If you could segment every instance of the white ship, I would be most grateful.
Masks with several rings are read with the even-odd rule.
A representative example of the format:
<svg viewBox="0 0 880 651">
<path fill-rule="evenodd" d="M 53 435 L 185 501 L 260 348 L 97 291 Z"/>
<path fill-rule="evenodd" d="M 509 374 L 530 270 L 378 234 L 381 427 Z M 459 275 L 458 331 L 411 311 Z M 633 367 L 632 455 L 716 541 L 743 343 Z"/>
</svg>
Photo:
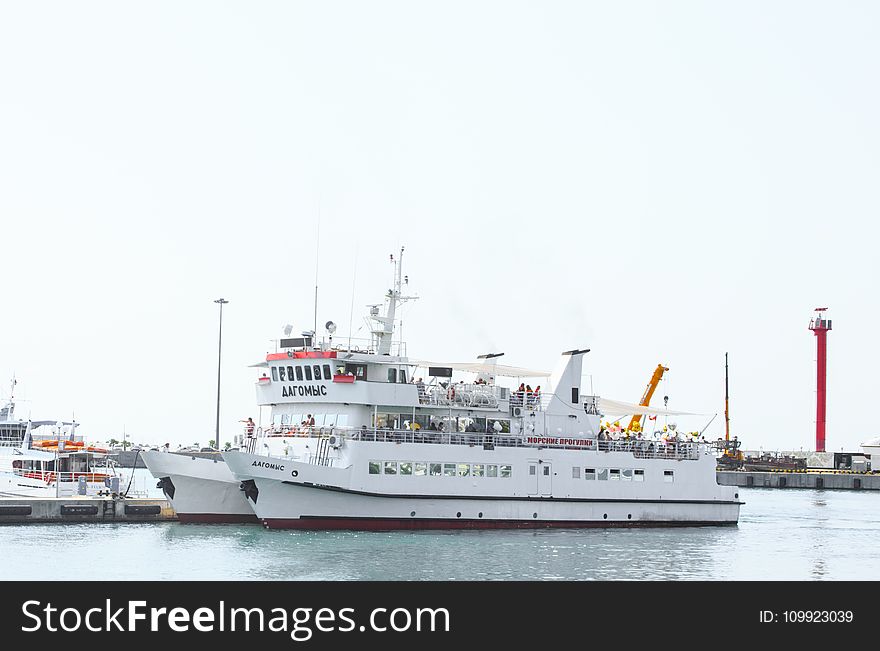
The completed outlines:
<svg viewBox="0 0 880 651">
<path fill-rule="evenodd" d="M 106 449 L 88 445 L 75 434 L 77 422 L 21 420 L 15 417 L 15 399 L 11 396 L 0 409 L 0 496 L 59 497 L 94 495 L 111 492 L 113 486 L 118 490 L 119 479 L 114 466 L 110 464 L 96 469 L 96 461 L 107 461 L 108 453 Z"/>
<path fill-rule="evenodd" d="M 394 289 L 388 291 L 384 316 L 372 306 L 373 337 L 368 347 L 333 345 L 334 324 L 327 322 L 328 340 L 316 344 L 311 336 L 280 341 L 278 352 L 267 355 L 257 386 L 258 404 L 270 409 L 270 422 L 240 449 L 222 453 L 231 475 L 241 482 L 240 496 L 268 528 L 327 529 L 425 529 L 717 525 L 737 523 L 740 506 L 738 488 L 717 485 L 714 453 L 706 444 L 687 440 L 610 439 L 600 423 L 606 402 L 581 390 L 582 366 L 587 349 L 566 351 L 552 374 L 498 364 L 500 355 L 484 355 L 474 363 L 431 363 L 407 358 L 402 342 L 394 340 L 397 307 L 403 300 L 402 251 L 396 264 Z M 204 498 L 215 505 L 236 503 L 227 479 L 222 490 Z M 547 383 L 546 390 L 519 390 L 521 380 Z M 673 412 L 633 406 L 629 413 L 650 414 Z M 173 482 L 178 494 L 185 479 L 182 469 Z M 194 493 L 207 489 L 207 482 L 189 486 Z M 454 380 L 454 373 L 471 375 L 468 382 Z M 502 386 L 501 380 L 512 378 L 513 386 Z"/>
</svg>

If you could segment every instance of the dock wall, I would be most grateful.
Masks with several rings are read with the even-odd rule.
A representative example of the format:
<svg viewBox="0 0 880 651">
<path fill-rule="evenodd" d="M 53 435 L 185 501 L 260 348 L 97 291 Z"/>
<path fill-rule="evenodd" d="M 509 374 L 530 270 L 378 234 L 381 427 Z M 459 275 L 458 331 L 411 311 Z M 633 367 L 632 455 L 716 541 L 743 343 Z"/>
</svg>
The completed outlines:
<svg viewBox="0 0 880 651">
<path fill-rule="evenodd" d="M 718 470 L 717 475 L 719 485 L 762 488 L 796 488 L 862 490 L 880 490 L 880 474 L 862 473 L 840 471 L 836 472 L 785 472 L 732 471 Z"/>
<path fill-rule="evenodd" d="M 58 522 L 149 522 L 178 520 L 176 515 L 167 499 L 149 499 L 79 498 L 0 498 L 0 525 L 5 523 Z"/>
</svg>

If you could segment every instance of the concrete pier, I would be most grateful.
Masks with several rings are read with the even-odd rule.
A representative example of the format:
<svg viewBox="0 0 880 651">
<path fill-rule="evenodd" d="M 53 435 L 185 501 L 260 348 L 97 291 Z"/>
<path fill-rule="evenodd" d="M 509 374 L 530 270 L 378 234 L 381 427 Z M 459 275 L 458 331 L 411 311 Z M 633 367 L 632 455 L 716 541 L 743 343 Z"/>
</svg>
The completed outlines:
<svg viewBox="0 0 880 651">
<path fill-rule="evenodd" d="M 762 488 L 793 488 L 859 490 L 880 490 L 880 474 L 864 473 L 841 471 L 821 471 L 789 472 L 785 471 L 769 472 L 718 470 L 717 475 L 719 485 Z"/>
<path fill-rule="evenodd" d="M 83 497 L 57 498 L 46 498 L 10 497 L 0 499 L 0 525 L 7 523 L 42 523 L 55 522 L 59 523 L 76 522 L 143 522 L 174 521 L 178 518 L 167 499 L 131 499 Z"/>
</svg>

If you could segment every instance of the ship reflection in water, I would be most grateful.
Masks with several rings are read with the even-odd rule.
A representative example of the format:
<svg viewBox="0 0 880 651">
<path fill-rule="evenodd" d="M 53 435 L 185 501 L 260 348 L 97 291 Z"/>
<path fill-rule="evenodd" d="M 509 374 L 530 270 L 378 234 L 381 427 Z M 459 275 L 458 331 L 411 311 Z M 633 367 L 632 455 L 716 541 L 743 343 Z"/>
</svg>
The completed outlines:
<svg viewBox="0 0 880 651">
<path fill-rule="evenodd" d="M 268 531 L 257 525 L 108 524 L 104 525 L 11 525 L 0 527 L 0 549 L 26 548 L 37 557 L 50 557 L 60 549 L 78 551 L 62 565 L 9 564 L 4 570 L 3 579 L 75 579 L 86 571 L 97 580 L 244 579 L 259 580 L 812 580 L 880 580 L 880 558 L 873 552 L 880 527 L 875 494 L 845 491 L 743 489 L 744 506 L 737 526 L 663 529 L 445 531 L 441 532 L 350 532 Z M 102 558 L 97 566 L 91 559 Z"/>
</svg>

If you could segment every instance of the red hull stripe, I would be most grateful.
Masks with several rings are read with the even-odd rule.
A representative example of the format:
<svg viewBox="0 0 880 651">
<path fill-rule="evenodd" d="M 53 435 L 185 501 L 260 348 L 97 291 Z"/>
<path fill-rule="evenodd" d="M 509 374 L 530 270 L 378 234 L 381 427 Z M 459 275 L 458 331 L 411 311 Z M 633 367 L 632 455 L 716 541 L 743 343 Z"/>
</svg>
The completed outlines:
<svg viewBox="0 0 880 651">
<path fill-rule="evenodd" d="M 312 517 L 297 519 L 263 519 L 263 525 L 270 529 L 337 530 L 370 530 L 383 531 L 394 530 L 457 529 L 527 529 L 560 528 L 663 527 L 736 525 L 736 521 L 603 521 L 569 521 L 523 520 L 422 519 L 386 518 L 335 518 Z"/>
<path fill-rule="evenodd" d="M 330 359 L 337 358 L 337 351 L 301 351 L 293 352 L 289 353 L 278 353 L 268 354 L 265 361 L 273 361 L 291 359 Z"/>
<path fill-rule="evenodd" d="M 177 513 L 179 522 L 184 523 L 202 523 L 225 524 L 255 524 L 259 522 L 258 518 L 254 514 L 249 514 L 199 513 Z"/>
</svg>

